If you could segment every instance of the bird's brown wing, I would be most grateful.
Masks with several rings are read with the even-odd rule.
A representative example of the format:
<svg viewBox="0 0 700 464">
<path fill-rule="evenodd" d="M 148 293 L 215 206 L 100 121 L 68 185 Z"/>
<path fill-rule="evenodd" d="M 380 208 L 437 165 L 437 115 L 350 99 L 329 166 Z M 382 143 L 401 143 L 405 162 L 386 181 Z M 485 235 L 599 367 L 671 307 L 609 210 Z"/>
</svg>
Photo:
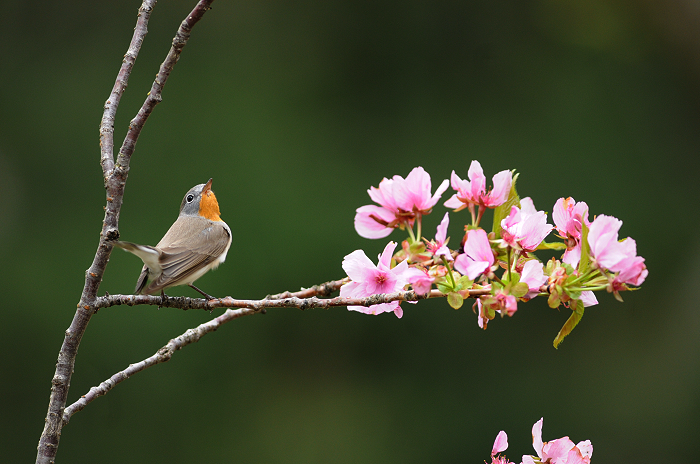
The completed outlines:
<svg viewBox="0 0 700 464">
<path fill-rule="evenodd" d="M 187 217 L 179 217 L 157 246 L 163 252 L 159 260 L 162 267 L 162 274 L 151 282 L 143 292 L 147 294 L 155 293 L 178 282 L 182 282 L 216 259 L 225 251 L 230 239 L 229 233 L 223 223 L 215 222 L 204 218 L 191 216 Z"/>
</svg>

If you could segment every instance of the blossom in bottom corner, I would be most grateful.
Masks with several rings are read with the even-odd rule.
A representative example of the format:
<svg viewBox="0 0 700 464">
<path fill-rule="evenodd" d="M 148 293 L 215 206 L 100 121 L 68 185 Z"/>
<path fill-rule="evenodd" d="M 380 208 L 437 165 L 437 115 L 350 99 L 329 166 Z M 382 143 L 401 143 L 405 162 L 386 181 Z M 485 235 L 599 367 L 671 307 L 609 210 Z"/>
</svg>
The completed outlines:
<svg viewBox="0 0 700 464">
<path fill-rule="evenodd" d="M 548 442 L 542 442 L 542 432 L 543 418 L 542 418 L 534 424 L 532 429 L 533 443 L 533 447 L 537 454 L 537 458 L 525 454 L 522 458 L 522 464 L 550 463 L 551 464 L 590 464 L 593 448 L 589 439 L 575 444 L 568 437 L 564 437 Z"/>
<path fill-rule="evenodd" d="M 347 298 L 363 298 L 378 294 L 400 292 L 409 282 L 408 262 L 404 261 L 391 269 L 391 260 L 397 242 L 389 242 L 380 256 L 376 267 L 362 250 L 356 250 L 345 257 L 342 264 L 343 268 L 352 281 L 342 286 L 340 290 L 340 296 Z M 374 315 L 389 311 L 393 311 L 401 319 L 403 312 L 398 301 L 388 303 L 378 304 L 367 307 L 361 306 L 348 306 L 348 309 Z"/>
</svg>

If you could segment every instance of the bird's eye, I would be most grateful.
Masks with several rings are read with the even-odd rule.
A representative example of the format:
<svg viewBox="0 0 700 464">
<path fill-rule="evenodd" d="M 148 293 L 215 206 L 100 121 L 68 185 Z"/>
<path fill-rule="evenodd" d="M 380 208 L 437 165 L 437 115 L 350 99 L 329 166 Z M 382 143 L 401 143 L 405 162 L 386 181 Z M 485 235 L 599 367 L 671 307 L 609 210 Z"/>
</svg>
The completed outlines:
<svg viewBox="0 0 700 464">
<path fill-rule="evenodd" d="M 186 201 L 189 203 L 193 201 L 194 197 L 194 195 L 190 194 L 188 196 L 187 194 Z"/>
</svg>

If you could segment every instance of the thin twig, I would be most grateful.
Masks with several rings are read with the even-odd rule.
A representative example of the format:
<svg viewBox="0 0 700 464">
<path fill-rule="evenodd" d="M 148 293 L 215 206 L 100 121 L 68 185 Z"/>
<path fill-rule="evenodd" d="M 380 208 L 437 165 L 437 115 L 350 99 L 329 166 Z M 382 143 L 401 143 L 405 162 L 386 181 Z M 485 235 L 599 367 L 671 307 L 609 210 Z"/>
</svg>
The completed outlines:
<svg viewBox="0 0 700 464">
<path fill-rule="evenodd" d="M 67 424 L 72 416 L 97 398 L 104 395 L 117 385 L 133 375 L 157 364 L 169 361 L 175 351 L 197 341 L 203 336 L 214 331 L 223 324 L 243 316 L 259 313 L 269 308 L 297 308 L 302 310 L 314 308 L 326 308 L 344 306 L 368 306 L 396 301 L 416 301 L 427 298 L 436 298 L 446 296 L 437 290 L 433 290 L 427 295 L 417 294 L 413 291 L 405 291 L 388 294 L 379 294 L 364 298 L 342 298 L 320 299 L 314 296 L 307 298 L 293 296 L 276 299 L 266 298 L 262 300 L 237 300 L 230 297 L 211 300 L 183 297 L 167 297 L 144 295 L 111 295 L 98 298 L 95 306 L 104 308 L 117 305 L 126 305 L 130 306 L 147 304 L 182 309 L 198 309 L 211 310 L 217 308 L 238 308 L 228 309 L 221 315 L 193 329 L 189 329 L 181 335 L 173 339 L 153 355 L 118 372 L 97 386 L 92 387 L 87 394 L 65 409 L 62 423 Z M 469 291 L 469 296 L 476 297 L 490 293 L 490 289 L 477 289 Z M 312 287 L 320 290 L 325 286 L 332 287 L 346 280 L 344 279 Z M 288 291 L 279 295 L 294 295 Z M 311 288 L 297 293 L 309 292 Z"/>
<path fill-rule="evenodd" d="M 161 98 L 160 92 L 190 34 L 192 27 L 210 7 L 213 0 L 200 0 L 194 9 L 182 23 L 173 41 L 173 46 L 161 67 L 150 95 L 129 128 L 115 165 L 113 155 L 114 143 L 113 139 L 114 119 L 119 103 L 147 30 L 147 25 L 156 0 L 144 0 L 139 10 L 139 15 L 131 42 L 109 98 L 105 104 L 100 130 L 100 161 L 103 171 L 107 203 L 98 247 L 91 266 L 86 272 L 85 283 L 75 316 L 66 333 L 58 358 L 52 385 L 49 405 L 44 427 L 37 449 L 36 463 L 53 463 L 57 452 L 63 421 L 63 414 L 79 345 L 91 317 L 94 312 L 97 293 L 113 247 L 109 242 L 118 238 L 118 220 L 123 198 L 125 184 L 129 168 L 129 162 L 141 130 L 152 109 Z"/>
<path fill-rule="evenodd" d="M 73 414 L 80 411 L 97 398 L 104 395 L 117 385 L 133 375 L 157 364 L 168 361 L 177 350 L 197 341 L 203 336 L 215 330 L 222 324 L 236 318 L 255 313 L 253 309 L 240 309 L 234 310 L 230 309 L 220 316 L 193 329 L 189 329 L 181 335 L 171 340 L 153 355 L 137 363 L 129 365 L 129 367 L 113 375 L 99 385 L 91 388 L 88 393 L 66 408 L 63 415 L 63 425 L 68 423 Z"/>
</svg>

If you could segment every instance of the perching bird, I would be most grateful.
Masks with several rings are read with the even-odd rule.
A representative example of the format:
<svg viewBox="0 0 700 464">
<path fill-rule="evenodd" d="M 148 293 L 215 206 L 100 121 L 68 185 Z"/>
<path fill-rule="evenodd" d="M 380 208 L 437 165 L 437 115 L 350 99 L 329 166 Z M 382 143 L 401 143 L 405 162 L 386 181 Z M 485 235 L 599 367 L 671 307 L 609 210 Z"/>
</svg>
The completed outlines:
<svg viewBox="0 0 700 464">
<path fill-rule="evenodd" d="M 196 290 L 209 300 L 214 298 L 192 284 L 208 271 L 217 267 L 224 261 L 232 241 L 231 231 L 228 225 L 221 220 L 219 206 L 214 193 L 211 189 L 212 178 L 207 183 L 197 185 L 189 190 L 182 201 L 178 218 L 156 246 L 141 245 L 117 240 L 113 244 L 138 256 L 145 263 L 137 281 L 135 294 L 152 294 L 160 291 L 163 296 L 165 288 L 181 285 L 187 285 Z"/>
</svg>

